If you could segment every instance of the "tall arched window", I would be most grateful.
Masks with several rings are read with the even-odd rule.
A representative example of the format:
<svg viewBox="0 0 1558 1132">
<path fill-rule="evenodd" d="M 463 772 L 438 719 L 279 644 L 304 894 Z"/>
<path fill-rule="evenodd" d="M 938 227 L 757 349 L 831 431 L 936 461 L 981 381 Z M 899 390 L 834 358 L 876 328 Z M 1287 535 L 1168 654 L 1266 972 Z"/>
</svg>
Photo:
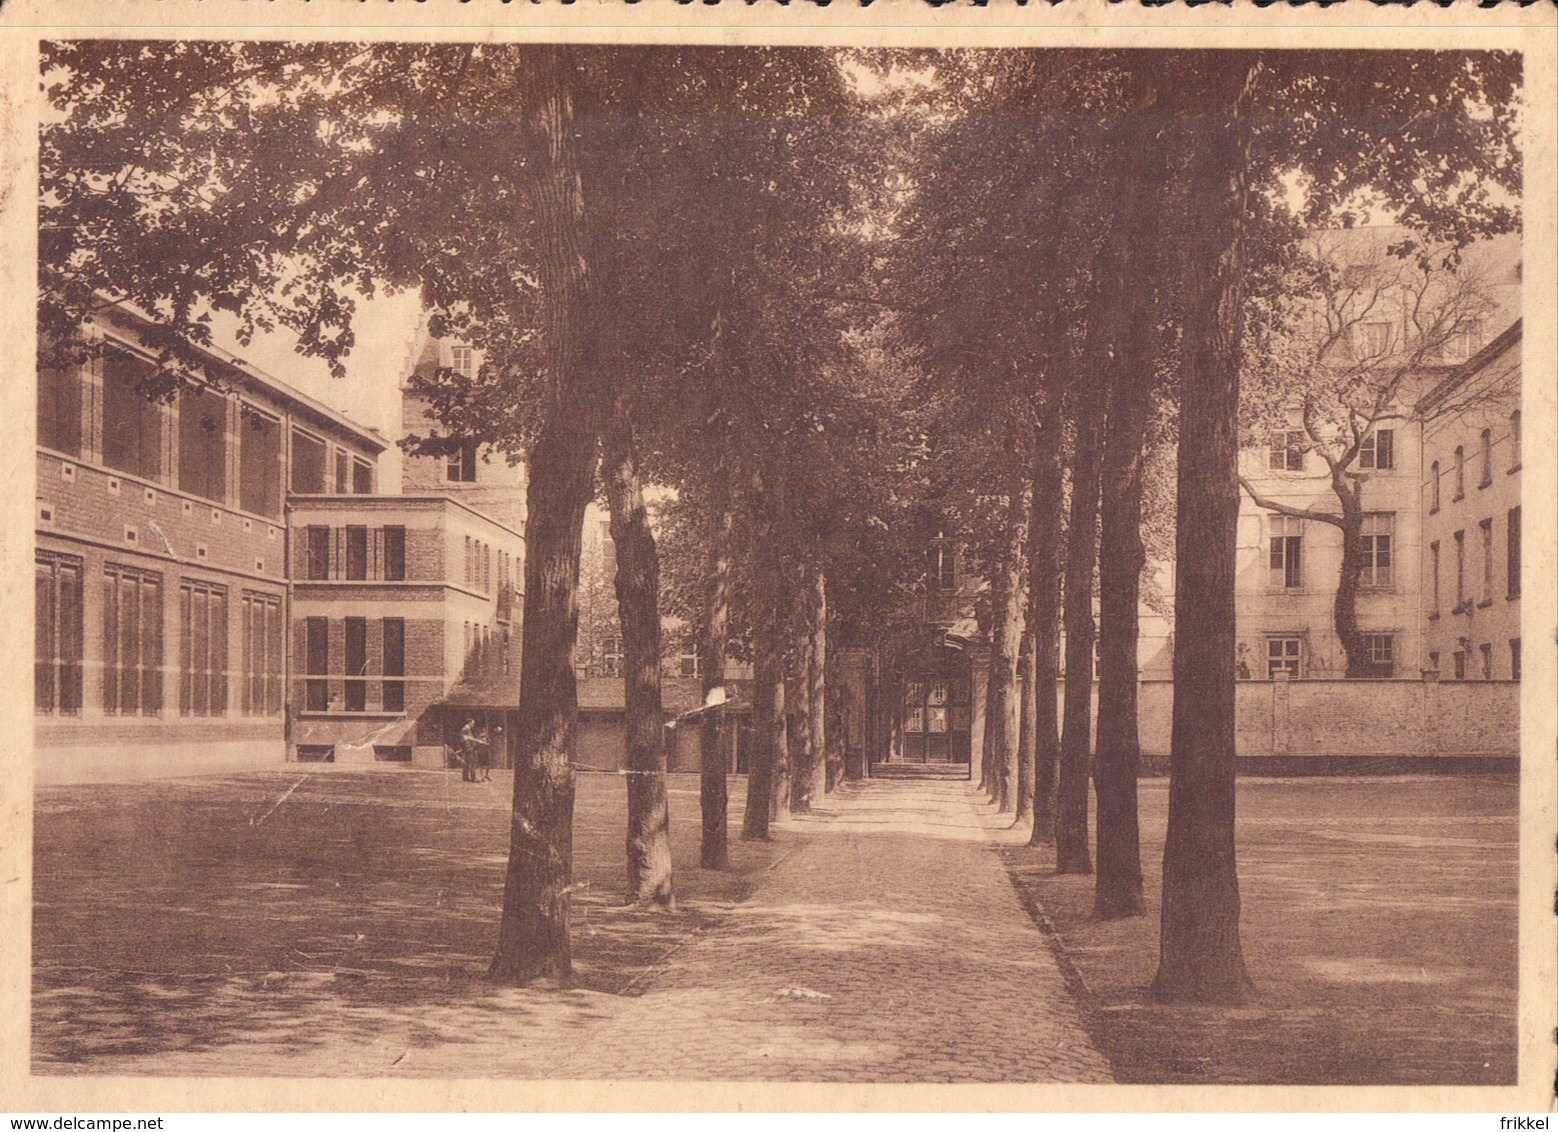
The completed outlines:
<svg viewBox="0 0 1558 1132">
<path fill-rule="evenodd" d="M 1511 413 L 1509 420 L 1510 428 L 1511 454 L 1510 471 L 1514 471 L 1520 468 L 1522 460 L 1521 451 L 1521 414 L 1518 409 Z"/>
<path fill-rule="evenodd" d="M 1454 499 L 1458 500 L 1464 497 L 1464 450 L 1463 446 L 1457 446 L 1454 452 L 1454 466 L 1453 470 L 1454 480 Z"/>
<path fill-rule="evenodd" d="M 1431 514 L 1440 510 L 1440 465 L 1438 461 L 1434 461 L 1431 465 L 1430 473 L 1429 492 L 1430 504 L 1429 509 Z"/>
<path fill-rule="evenodd" d="M 1479 486 L 1484 488 L 1492 484 L 1492 436 L 1491 429 L 1485 428 L 1481 432 L 1480 438 L 1481 454 L 1481 474 Z"/>
</svg>

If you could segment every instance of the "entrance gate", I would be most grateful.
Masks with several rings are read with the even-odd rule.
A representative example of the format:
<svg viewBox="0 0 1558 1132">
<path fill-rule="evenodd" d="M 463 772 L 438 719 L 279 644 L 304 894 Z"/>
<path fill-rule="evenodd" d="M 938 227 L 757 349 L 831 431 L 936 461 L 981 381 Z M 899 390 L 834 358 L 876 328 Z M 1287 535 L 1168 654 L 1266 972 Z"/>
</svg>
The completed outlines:
<svg viewBox="0 0 1558 1132">
<path fill-rule="evenodd" d="M 966 677 L 930 674 L 922 676 L 910 676 L 904 680 L 901 699 L 903 754 L 904 761 L 918 763 L 968 763 L 970 759 L 970 696 L 969 681 Z"/>
</svg>

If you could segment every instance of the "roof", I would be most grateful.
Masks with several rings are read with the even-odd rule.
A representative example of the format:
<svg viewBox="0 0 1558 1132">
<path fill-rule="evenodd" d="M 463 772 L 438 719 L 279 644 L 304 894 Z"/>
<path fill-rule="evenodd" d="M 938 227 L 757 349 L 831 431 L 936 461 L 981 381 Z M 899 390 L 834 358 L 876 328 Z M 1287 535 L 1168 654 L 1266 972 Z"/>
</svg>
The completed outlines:
<svg viewBox="0 0 1558 1132">
<path fill-rule="evenodd" d="M 188 343 L 191 349 L 238 373 L 246 381 L 266 390 L 290 405 L 304 410 L 308 415 L 349 435 L 377 454 L 388 448 L 388 442 L 381 434 L 360 424 L 239 356 L 215 344 L 204 346 Z M 114 311 L 136 322 L 151 324 L 157 320 L 130 304 L 119 302 L 114 304 Z"/>
<path fill-rule="evenodd" d="M 1522 319 L 1516 319 L 1513 324 L 1476 354 L 1453 370 L 1418 401 L 1415 411 L 1419 417 L 1429 414 L 1452 392 L 1463 386 L 1477 374 L 1519 345 L 1522 337 Z"/>
</svg>

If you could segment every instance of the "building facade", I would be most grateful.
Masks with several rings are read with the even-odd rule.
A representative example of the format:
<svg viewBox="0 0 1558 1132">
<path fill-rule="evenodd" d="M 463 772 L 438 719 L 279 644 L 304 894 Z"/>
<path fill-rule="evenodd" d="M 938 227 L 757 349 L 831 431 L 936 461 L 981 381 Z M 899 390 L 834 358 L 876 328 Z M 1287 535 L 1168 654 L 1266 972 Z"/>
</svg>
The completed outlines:
<svg viewBox="0 0 1558 1132">
<path fill-rule="evenodd" d="M 35 634 L 35 744 L 39 781 L 107 780 L 253 768 L 285 761 L 391 761 L 441 765 L 466 719 L 477 719 L 504 764 L 518 695 L 524 553 L 525 471 L 472 445 L 460 443 L 448 457 L 405 457 L 382 436 L 220 348 L 200 352 L 204 384 L 185 384 L 160 397 L 149 386 L 156 360 L 145 344 L 146 318 L 113 308 L 83 328 L 83 361 L 40 366 L 38 379 Z M 414 366 L 474 366 L 474 353 L 422 334 Z M 408 387 L 409 371 L 401 377 L 396 438 L 428 424 L 423 406 Z"/>
<path fill-rule="evenodd" d="M 214 350 L 203 355 L 209 388 L 182 387 L 169 398 L 149 398 L 142 387 L 156 366 L 141 332 L 148 323 L 127 311 L 110 310 L 85 327 L 86 361 L 40 368 L 37 405 L 35 743 L 39 781 L 123 778 L 212 771 L 282 762 L 286 754 L 289 478 L 298 468 L 344 470 L 345 491 L 372 492 L 374 462 L 386 444 L 377 435 L 237 359 Z"/>
<path fill-rule="evenodd" d="M 1519 680 L 1521 676 L 1521 322 L 1517 322 L 1429 392 L 1417 406 L 1423 430 L 1425 469 L 1420 485 L 1424 546 L 1422 609 L 1425 671 L 1442 680 Z"/>
<path fill-rule="evenodd" d="M 459 735 L 468 720 L 489 739 L 494 766 L 511 766 L 519 684 L 527 481 L 525 467 L 473 441 L 453 441 L 445 456 L 412 456 L 397 449 L 384 461 L 382 493 L 372 498 L 303 491 L 315 482 L 295 483 L 292 501 L 293 559 L 291 751 L 298 761 L 395 762 L 442 767 L 459 751 Z M 474 378 L 480 360 L 472 348 L 432 337 L 423 330 L 396 387 L 395 438 L 440 433 L 413 381 L 443 368 Z"/>
</svg>

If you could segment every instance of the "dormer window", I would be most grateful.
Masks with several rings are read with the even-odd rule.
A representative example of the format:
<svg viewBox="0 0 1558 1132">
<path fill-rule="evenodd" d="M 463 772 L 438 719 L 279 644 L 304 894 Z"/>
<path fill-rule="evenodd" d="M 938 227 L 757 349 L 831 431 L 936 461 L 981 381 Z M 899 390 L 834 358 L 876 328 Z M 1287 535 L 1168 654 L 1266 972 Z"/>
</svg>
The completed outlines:
<svg viewBox="0 0 1558 1132">
<path fill-rule="evenodd" d="M 475 377 L 477 367 L 474 349 L 470 345 L 461 345 L 451 346 L 451 368 L 465 378 L 470 379 Z"/>
</svg>

